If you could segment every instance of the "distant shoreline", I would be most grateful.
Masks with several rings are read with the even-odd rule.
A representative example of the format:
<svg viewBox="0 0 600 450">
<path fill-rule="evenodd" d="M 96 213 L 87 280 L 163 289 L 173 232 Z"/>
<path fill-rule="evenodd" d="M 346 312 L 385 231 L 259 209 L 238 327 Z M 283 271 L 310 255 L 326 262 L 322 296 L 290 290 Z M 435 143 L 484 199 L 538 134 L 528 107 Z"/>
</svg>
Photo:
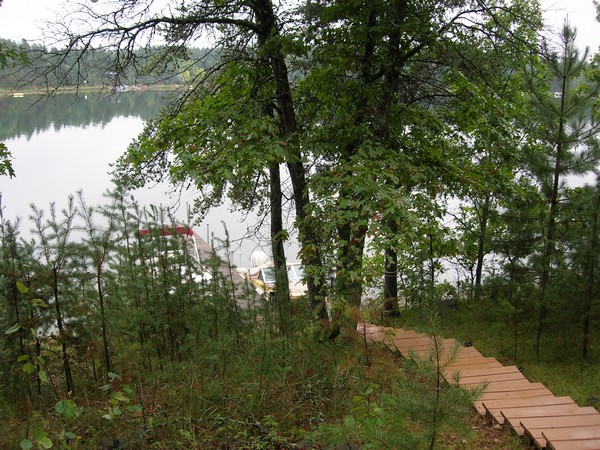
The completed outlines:
<svg viewBox="0 0 600 450">
<path fill-rule="evenodd" d="M 16 90 L 0 88 L 0 97 L 13 97 L 17 98 L 34 95 L 38 95 L 42 96 L 46 95 L 50 96 L 58 94 L 87 94 L 91 93 L 98 94 L 119 94 L 127 92 L 160 91 L 173 91 L 181 88 L 181 85 L 161 84 L 153 84 L 149 85 L 138 85 L 123 89 L 115 89 L 115 87 L 99 86 L 82 86 L 51 88 L 32 88 Z"/>
</svg>

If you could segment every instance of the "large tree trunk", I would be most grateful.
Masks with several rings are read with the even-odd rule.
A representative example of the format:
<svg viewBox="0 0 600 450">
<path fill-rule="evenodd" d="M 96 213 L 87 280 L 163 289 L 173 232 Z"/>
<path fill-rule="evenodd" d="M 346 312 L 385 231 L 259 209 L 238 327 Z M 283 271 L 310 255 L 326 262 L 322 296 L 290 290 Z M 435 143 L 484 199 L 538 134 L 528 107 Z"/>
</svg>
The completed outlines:
<svg viewBox="0 0 600 450">
<path fill-rule="evenodd" d="M 363 284 L 362 269 L 363 255 L 368 227 L 366 218 L 363 223 L 359 217 L 356 221 L 346 221 L 338 227 L 338 233 L 340 240 L 340 245 L 338 253 L 338 267 L 336 277 L 336 284 L 335 289 L 338 299 L 350 307 L 359 308 L 361 303 Z M 340 195 L 343 199 L 342 195 L 351 195 L 342 193 Z"/>
<path fill-rule="evenodd" d="M 289 334 L 290 314 L 289 284 L 286 263 L 284 247 L 284 232 L 282 220 L 282 196 L 280 178 L 279 163 L 272 163 L 269 168 L 270 178 L 270 197 L 271 219 L 271 242 L 275 271 L 275 293 L 274 300 L 278 310 L 280 321 L 280 332 L 284 336 Z"/>
<path fill-rule="evenodd" d="M 325 294 L 326 284 L 319 248 L 319 242 L 311 227 L 310 218 L 307 214 L 310 198 L 307 185 L 305 168 L 302 159 L 302 154 L 299 146 L 287 141 L 290 151 L 289 159 L 286 163 L 292 182 L 296 216 L 296 221 L 299 231 L 299 239 L 302 250 L 300 256 L 303 263 L 308 269 L 307 287 L 312 309 L 316 316 L 323 319 L 327 319 L 327 313 L 325 307 Z M 297 131 L 297 124 L 287 67 L 284 56 L 279 46 L 275 43 L 269 50 L 268 56 L 270 61 L 276 87 L 276 102 L 280 116 L 282 130 L 285 138 L 289 140 Z M 257 0 L 253 5 L 260 28 L 259 37 L 259 45 L 264 45 L 269 39 L 278 36 L 276 19 L 271 0 Z"/>
</svg>

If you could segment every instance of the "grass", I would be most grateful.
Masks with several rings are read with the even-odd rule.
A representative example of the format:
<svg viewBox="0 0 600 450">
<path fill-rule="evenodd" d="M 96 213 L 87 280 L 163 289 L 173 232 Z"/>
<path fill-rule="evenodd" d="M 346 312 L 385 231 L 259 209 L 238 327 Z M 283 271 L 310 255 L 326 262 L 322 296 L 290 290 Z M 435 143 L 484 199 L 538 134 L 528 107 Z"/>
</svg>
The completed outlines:
<svg viewBox="0 0 600 450">
<path fill-rule="evenodd" d="M 198 347 L 190 350 L 186 359 L 166 365 L 163 370 L 148 371 L 139 360 L 120 361 L 121 373 L 110 382 L 110 389 L 90 383 L 71 399 L 76 405 L 77 415 L 61 418 L 51 397 L 39 399 L 37 405 L 13 405 L 14 411 L 4 418 L 5 432 L 0 438 L 0 448 L 16 448 L 23 437 L 41 429 L 59 449 L 66 431 L 76 437 L 67 442 L 71 448 L 104 448 L 121 445 L 131 448 L 163 449 L 206 448 L 254 449 L 293 448 L 301 449 L 350 448 L 376 449 L 391 448 L 428 449 L 428 409 L 433 391 L 425 375 L 381 345 L 368 346 L 370 366 L 365 366 L 365 349 L 358 334 L 341 335 L 335 342 L 317 342 L 309 326 L 289 341 L 267 335 L 259 331 L 241 343 L 225 340 L 218 343 L 198 343 Z M 445 411 L 455 419 L 440 431 L 437 449 L 520 449 L 513 437 L 492 428 L 477 417 L 471 408 L 453 402 Z"/>
</svg>

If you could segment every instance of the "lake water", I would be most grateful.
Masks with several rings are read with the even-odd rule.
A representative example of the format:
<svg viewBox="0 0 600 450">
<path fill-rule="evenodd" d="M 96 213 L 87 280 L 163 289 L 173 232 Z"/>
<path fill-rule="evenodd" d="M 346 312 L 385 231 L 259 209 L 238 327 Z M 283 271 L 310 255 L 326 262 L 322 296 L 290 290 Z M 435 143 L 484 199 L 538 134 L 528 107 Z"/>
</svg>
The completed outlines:
<svg viewBox="0 0 600 450">
<path fill-rule="evenodd" d="M 40 99 L 32 96 L 20 98 L 0 98 L 0 141 L 7 145 L 13 156 L 13 166 L 16 172 L 16 178 L 0 177 L 0 188 L 4 218 L 11 220 L 22 218 L 21 231 L 25 235 L 31 226 L 28 220 L 31 203 L 47 211 L 52 201 L 60 208 L 66 205 L 68 196 L 82 190 L 89 206 L 103 204 L 102 194 L 111 187 L 110 167 L 125 151 L 129 143 L 142 131 L 145 121 L 155 116 L 164 103 L 163 94 L 155 92 L 131 92 L 112 97 L 61 95 L 48 99 Z M 247 230 L 255 225 L 257 218 L 232 211 L 225 205 L 210 212 L 202 223 L 193 225 L 196 231 L 204 240 L 224 237 L 222 221 L 225 221 L 232 240 L 232 262 L 239 265 L 247 265 L 253 250 L 263 250 L 270 254 L 268 242 L 255 237 L 246 238 Z M 193 204 L 194 192 L 175 193 L 168 185 L 157 185 L 132 192 L 141 205 L 161 205 L 171 207 L 178 220 L 186 221 L 188 205 Z M 289 254 L 288 258 L 295 259 L 296 254 Z"/>
</svg>

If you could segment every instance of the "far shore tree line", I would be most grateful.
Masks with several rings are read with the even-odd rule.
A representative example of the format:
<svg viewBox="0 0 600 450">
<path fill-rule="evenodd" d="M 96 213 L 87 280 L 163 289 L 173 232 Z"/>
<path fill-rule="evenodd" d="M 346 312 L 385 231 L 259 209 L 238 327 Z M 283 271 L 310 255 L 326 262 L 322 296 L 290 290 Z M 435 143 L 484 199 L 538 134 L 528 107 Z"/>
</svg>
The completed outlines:
<svg viewBox="0 0 600 450">
<path fill-rule="evenodd" d="M 132 89 L 136 86 L 150 87 L 154 85 L 175 85 L 184 84 L 215 63 L 217 59 L 216 51 L 199 48 L 189 48 L 179 53 L 179 58 L 169 57 L 168 61 L 164 60 L 164 49 L 160 47 L 138 52 L 136 56 L 139 60 L 136 67 L 124 68 L 118 72 L 111 68 L 118 58 L 112 50 L 100 48 L 87 51 L 83 54 L 63 58 L 59 50 L 23 40 L 19 42 L 0 38 L 0 90 L 9 93 L 28 91 L 47 92 L 49 86 L 55 87 L 83 89 L 87 87 L 105 91 Z M 48 73 L 47 66 L 53 66 L 53 70 Z"/>
</svg>

